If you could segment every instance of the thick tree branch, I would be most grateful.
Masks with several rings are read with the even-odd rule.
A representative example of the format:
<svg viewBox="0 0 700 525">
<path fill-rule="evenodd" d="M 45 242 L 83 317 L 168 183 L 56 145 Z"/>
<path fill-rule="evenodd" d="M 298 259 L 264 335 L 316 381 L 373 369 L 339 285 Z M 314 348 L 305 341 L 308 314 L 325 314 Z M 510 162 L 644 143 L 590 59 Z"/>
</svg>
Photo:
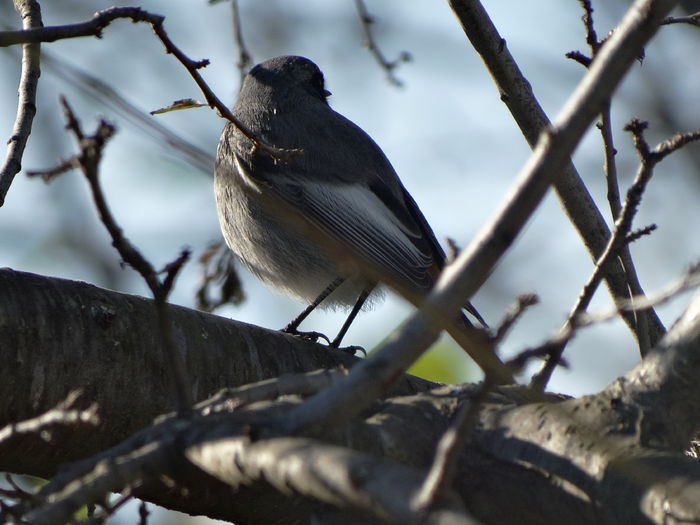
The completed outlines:
<svg viewBox="0 0 700 525">
<path fill-rule="evenodd" d="M 158 273 L 154 267 L 126 237 L 112 214 L 101 186 L 99 172 L 104 149 L 109 139 L 114 135 L 115 128 L 101 118 L 96 132 L 88 136 L 84 133 L 78 120 L 65 98 L 61 96 L 60 100 L 67 122 L 67 128 L 74 134 L 80 151 L 71 160 L 62 162 L 59 167 L 42 176 L 46 180 L 63 171 L 66 166 L 80 168 L 88 182 L 99 217 L 112 239 L 112 244 L 123 260 L 140 274 L 153 294 L 158 320 L 158 332 L 162 341 L 162 348 L 166 351 L 168 367 L 173 384 L 173 391 L 179 412 L 189 411 L 193 403 L 190 393 L 189 381 L 181 356 L 177 353 L 166 307 L 166 302 L 174 284 L 177 274 L 189 258 L 190 250 L 183 250 L 180 256 Z M 29 176 L 42 173 L 30 172 Z M 161 273 L 166 275 L 161 279 Z"/>
<path fill-rule="evenodd" d="M 186 452 L 188 459 L 208 473 L 234 487 L 267 481 L 280 492 L 301 496 L 311 496 L 338 509 L 353 509 L 338 511 L 332 521 L 327 514 L 323 522 L 336 524 L 342 515 L 352 511 L 354 523 L 364 523 L 368 515 L 390 523 L 422 524 L 427 522 L 434 523 L 431 511 L 417 512 L 411 505 L 412 497 L 418 490 L 422 482 L 422 472 L 401 465 L 391 460 L 374 457 L 345 448 L 303 438 L 276 438 L 257 441 L 245 436 L 237 438 L 204 438 L 202 443 L 191 446 Z M 465 515 L 462 502 L 454 492 L 448 491 L 439 502 L 442 511 L 448 510 L 461 518 L 449 523 L 469 525 L 477 523 Z"/>
<path fill-rule="evenodd" d="M 296 474 L 270 457 L 266 468 L 257 452 L 275 445 L 306 402 L 289 393 L 312 393 L 317 388 L 301 378 L 274 386 L 263 384 L 223 394 L 200 406 L 196 416 L 184 419 L 168 418 L 108 451 L 104 445 L 125 438 L 169 405 L 167 381 L 154 372 L 163 364 L 149 323 L 155 314 L 148 300 L 99 289 L 89 285 L 2 270 L 0 274 L 0 348 L 21 351 L 22 362 L 38 364 L 11 371 L 0 368 L 0 413 L 5 417 L 52 407 L 51 396 L 81 384 L 99 406 L 102 426 L 83 431 L 78 427 L 65 434 L 56 429 L 51 443 L 27 438 L 0 452 L 0 470 L 46 475 L 54 471 L 58 461 L 93 453 L 99 454 L 64 471 L 41 492 L 47 503 L 36 508 L 36 501 L 24 503 L 35 516 L 66 516 L 81 505 L 100 499 L 105 492 L 127 487 L 133 494 L 175 508 L 243 522 L 252 515 L 286 523 L 319 512 L 332 495 L 324 496 L 320 485 L 305 485 L 303 470 Z M 351 451 L 338 456 L 323 444 L 350 446 L 363 453 L 425 472 L 439 440 L 456 414 L 477 402 L 470 416 L 475 418 L 452 486 L 477 518 L 492 523 L 539 523 L 541 519 L 571 523 L 600 523 L 601 515 L 614 516 L 617 524 L 659 523 L 671 513 L 698 519 L 700 466 L 682 453 L 700 420 L 700 383 L 694 380 L 700 370 L 700 293 L 657 351 L 649 355 L 642 364 L 596 396 L 564 401 L 550 396 L 533 397 L 533 393 L 520 387 L 498 387 L 479 400 L 479 387 L 444 387 L 428 393 L 387 399 L 346 424 L 325 427 L 319 447 L 319 460 L 329 450 L 340 475 L 349 475 L 355 456 Z M 289 337 L 182 308 L 170 307 L 187 363 L 198 379 L 194 395 L 198 400 L 218 390 L 219 385 L 249 382 L 258 369 L 271 375 L 332 360 L 358 361 L 348 355 Z M 190 465 L 182 454 L 189 449 L 199 465 L 237 489 L 235 493 Z M 203 458 L 203 451 L 218 451 L 238 449 L 235 463 L 218 454 L 218 466 Z M 274 486 L 310 487 L 292 499 L 269 489 Z M 156 480 L 164 473 L 185 492 L 169 490 Z M 673 479 L 683 480 L 684 492 L 668 493 Z M 120 377 L 129 379 L 129 397 L 125 400 Z M 534 497 L 545 498 L 547 505 L 533 505 Z M 645 469 L 647 476 L 636 476 L 637 469 Z M 502 501 L 509 501 L 505 520 Z M 250 472 L 258 472 L 263 476 L 251 480 Z"/>
<path fill-rule="evenodd" d="M 48 449 L 39 435 L 23 440 L 18 448 L 0 449 L 0 471 L 23 472 L 45 477 L 53 474 L 58 463 L 93 454 L 124 439 L 151 422 L 153 418 L 172 409 L 172 396 L 169 378 L 162 373 L 161 342 L 158 334 L 156 313 L 151 300 L 101 289 L 88 284 L 2 269 L 0 273 L 0 350 L 3 362 L 26 365 L 0 367 L 0 426 L 32 418 L 56 406 L 71 390 L 84 389 L 85 398 L 97 403 L 102 420 L 114 425 L 106 434 L 84 426 L 72 431 L 72 439 Z M 344 352 L 302 341 L 290 336 L 175 306 L 168 306 L 178 351 L 183 355 L 187 368 L 196 381 L 190 388 L 196 402 L 205 399 L 221 389 L 292 373 L 343 366 L 350 367 L 359 360 Z M 408 383 L 401 381 L 397 387 L 405 392 L 424 389 L 433 384 L 413 377 Z"/>
</svg>

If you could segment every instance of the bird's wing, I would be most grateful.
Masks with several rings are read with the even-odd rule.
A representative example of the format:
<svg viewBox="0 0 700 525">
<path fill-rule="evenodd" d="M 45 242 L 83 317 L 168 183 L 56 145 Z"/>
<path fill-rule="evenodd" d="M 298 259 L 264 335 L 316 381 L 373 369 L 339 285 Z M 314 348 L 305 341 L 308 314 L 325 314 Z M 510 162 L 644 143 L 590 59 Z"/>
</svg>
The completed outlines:
<svg viewBox="0 0 700 525">
<path fill-rule="evenodd" d="M 382 278 L 390 284 L 409 284 L 422 290 L 427 290 L 434 282 L 427 270 L 435 264 L 432 254 L 420 237 L 421 233 L 414 225 L 404 223 L 369 187 L 359 184 L 331 184 L 325 183 L 301 184 L 288 181 L 271 187 L 275 194 L 288 204 L 306 220 L 339 243 L 362 262 L 369 262 L 379 270 Z"/>
</svg>

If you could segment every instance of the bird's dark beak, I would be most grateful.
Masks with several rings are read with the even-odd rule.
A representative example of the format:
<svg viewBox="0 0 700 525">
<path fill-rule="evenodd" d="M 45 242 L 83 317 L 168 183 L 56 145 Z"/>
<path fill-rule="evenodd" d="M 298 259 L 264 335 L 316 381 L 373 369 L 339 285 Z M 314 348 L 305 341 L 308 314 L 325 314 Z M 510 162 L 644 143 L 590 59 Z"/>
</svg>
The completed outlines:
<svg viewBox="0 0 700 525">
<path fill-rule="evenodd" d="M 331 96 L 332 94 L 329 90 L 325 89 L 323 91 L 324 96 L 327 97 Z"/>
</svg>

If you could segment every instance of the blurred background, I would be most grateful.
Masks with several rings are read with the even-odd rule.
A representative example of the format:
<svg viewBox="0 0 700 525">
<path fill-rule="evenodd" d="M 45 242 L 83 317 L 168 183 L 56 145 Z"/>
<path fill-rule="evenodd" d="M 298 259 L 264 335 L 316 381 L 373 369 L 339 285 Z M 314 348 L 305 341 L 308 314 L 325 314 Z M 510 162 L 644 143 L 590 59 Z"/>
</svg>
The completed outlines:
<svg viewBox="0 0 700 525">
<path fill-rule="evenodd" d="M 239 0 L 243 37 L 254 64 L 276 55 L 295 54 L 310 57 L 324 72 L 332 106 L 367 131 L 383 149 L 443 243 L 449 237 L 464 247 L 498 206 L 530 152 L 476 53 L 471 47 L 446 2 L 385 0 L 368 2 L 376 44 L 390 61 L 407 51 L 413 59 L 394 70 L 403 87 L 394 86 L 366 48 L 354 2 Z M 180 98 L 203 98 L 183 67 L 164 50 L 147 25 L 121 20 L 106 28 L 102 39 L 82 38 L 42 45 L 42 71 L 34 130 L 23 161 L 23 170 L 49 169 L 76 151 L 72 138 L 65 131 L 57 96 L 64 93 L 89 132 L 102 115 L 119 128 L 102 162 L 102 181 L 110 206 L 129 239 L 159 268 L 175 258 L 182 247 L 191 247 L 194 256 L 179 278 L 171 302 L 193 307 L 202 272 L 195 259 L 220 236 L 212 190 L 212 161 L 223 122 L 207 107 L 150 117 L 147 113 Z M 123 268 L 94 210 L 84 177 L 75 171 L 48 184 L 27 177 L 19 173 L 0 212 L 0 265 L 31 272 L 87 281 L 110 289 L 149 296 L 143 281 L 129 268 Z M 490 323 L 495 326 L 520 293 L 536 293 L 542 302 L 528 311 L 502 346 L 504 357 L 542 342 L 561 325 L 594 266 L 555 197 L 550 194 L 526 229 L 472 301 Z M 675 132 L 700 128 L 700 73 L 696 60 L 700 37 L 697 26 L 666 25 L 647 49 L 643 63 L 635 65 L 613 101 L 613 118 L 621 192 L 630 184 L 639 162 L 622 127 L 632 116 L 651 121 L 647 137 L 652 146 Z M 580 3 L 538 0 L 524 2 L 483 1 L 549 117 L 553 119 L 585 71 L 563 55 L 572 49 L 587 53 Z M 683 273 L 700 256 L 700 147 L 694 144 L 660 163 L 643 201 L 635 226 L 656 223 L 660 229 L 631 246 L 641 283 L 650 293 Z M 139 7 L 166 17 L 165 28 L 172 40 L 191 58 L 212 61 L 201 74 L 221 99 L 232 105 L 240 83 L 230 2 L 142 0 Z M 596 392 L 638 362 L 638 351 L 624 323 L 615 321 L 583 330 L 565 351 L 571 368 L 555 372 L 550 390 L 574 395 Z M 246 299 L 241 305 L 218 308 L 217 314 L 275 329 L 286 325 L 305 306 L 265 288 L 242 268 L 240 272 Z M 344 342 L 373 349 L 411 313 L 411 306 L 390 292 L 383 304 L 357 318 Z M 477 380 L 480 375 L 463 353 L 445 338 L 415 371 L 432 379 L 452 382 Z M 574 162 L 605 216 L 609 217 L 602 167 L 602 148 L 598 131 L 593 127 L 575 154 Z M 0 49 L 1 136 L 10 137 L 15 114 L 20 48 Z M 64 0 L 42 3 L 44 25 L 62 25 L 88 20 L 96 10 L 129 3 L 112 0 Z M 596 28 L 600 37 L 614 27 L 631 1 L 594 2 Z M 346 313 L 320 311 L 301 327 L 335 335 Z M 184 146 L 125 112 L 123 100 L 202 153 L 183 154 Z M 686 306 L 687 294 L 657 309 L 664 323 L 669 327 Z M 0 4 L 2 30 L 20 27 L 20 20 L 8 1 Z M 606 289 L 601 287 L 591 308 L 598 309 L 612 305 Z M 678 15 L 700 10 L 698 0 L 685 3 Z"/>
</svg>

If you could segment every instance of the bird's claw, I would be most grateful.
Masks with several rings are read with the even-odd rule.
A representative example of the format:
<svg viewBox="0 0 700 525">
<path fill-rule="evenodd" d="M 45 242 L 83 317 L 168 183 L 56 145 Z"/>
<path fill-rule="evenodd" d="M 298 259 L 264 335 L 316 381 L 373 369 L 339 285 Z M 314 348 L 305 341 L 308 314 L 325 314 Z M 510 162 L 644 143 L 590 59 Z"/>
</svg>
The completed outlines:
<svg viewBox="0 0 700 525">
<path fill-rule="evenodd" d="M 318 342 L 319 339 L 323 339 L 326 343 L 330 345 L 331 343 L 330 339 L 322 333 L 313 331 L 303 332 L 293 328 L 285 327 L 282 331 L 289 334 L 302 339 L 313 342 Z"/>
<path fill-rule="evenodd" d="M 336 347 L 340 350 L 344 352 L 354 356 L 357 352 L 361 352 L 365 358 L 366 356 L 367 358 L 367 353 L 365 349 L 362 347 L 358 345 L 350 345 L 352 346 L 342 347 Z M 331 346 L 333 346 L 332 343 Z"/>
</svg>

